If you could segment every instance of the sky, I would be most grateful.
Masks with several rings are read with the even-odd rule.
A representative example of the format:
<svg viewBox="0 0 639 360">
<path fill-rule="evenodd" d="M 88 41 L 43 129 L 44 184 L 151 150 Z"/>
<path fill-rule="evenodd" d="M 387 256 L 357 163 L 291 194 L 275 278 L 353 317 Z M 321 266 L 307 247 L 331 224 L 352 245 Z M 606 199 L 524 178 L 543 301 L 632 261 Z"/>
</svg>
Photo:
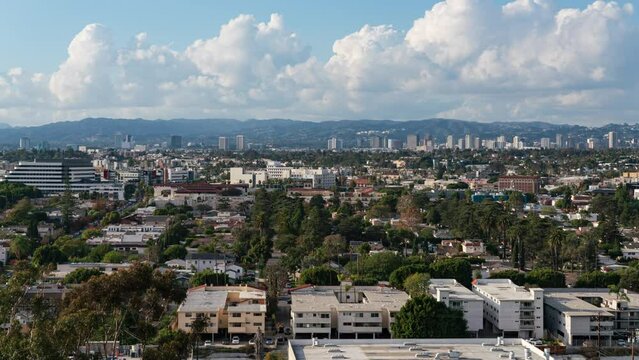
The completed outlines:
<svg viewBox="0 0 639 360">
<path fill-rule="evenodd" d="M 636 67 L 639 54 L 639 24 L 636 1 L 470 0 L 427 1 L 423 0 L 223 1 L 114 0 L 105 2 L 0 0 L 0 122 L 21 126 L 99 116 L 125 118 L 288 118 L 310 120 L 365 119 L 418 119 L 441 117 L 480 121 L 539 121 L 593 125 L 639 121 L 639 72 Z"/>
</svg>

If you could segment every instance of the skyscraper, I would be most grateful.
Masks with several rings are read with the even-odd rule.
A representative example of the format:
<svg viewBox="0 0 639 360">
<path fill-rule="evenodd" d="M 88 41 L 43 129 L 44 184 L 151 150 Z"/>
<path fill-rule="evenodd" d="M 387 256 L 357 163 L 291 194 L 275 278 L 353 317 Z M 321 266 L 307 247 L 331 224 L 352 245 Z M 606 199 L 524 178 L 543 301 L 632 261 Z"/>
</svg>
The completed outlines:
<svg viewBox="0 0 639 360">
<path fill-rule="evenodd" d="M 327 146 L 328 150 L 341 150 L 343 147 L 343 143 L 342 139 L 338 139 L 337 137 L 332 137 L 328 139 L 328 144 Z"/>
<path fill-rule="evenodd" d="M 229 149 L 228 138 L 223 136 L 220 136 L 218 140 L 218 149 L 224 151 L 228 151 Z"/>
<path fill-rule="evenodd" d="M 26 137 L 22 137 L 19 141 L 19 148 L 22 149 L 30 149 L 31 147 L 30 142 L 30 138 Z"/>
<path fill-rule="evenodd" d="M 472 149 L 473 147 L 473 139 L 471 134 L 466 134 L 464 140 L 464 149 Z"/>
<path fill-rule="evenodd" d="M 236 140 L 235 138 L 236 144 L 236 149 L 237 151 L 241 151 L 245 150 L 244 137 L 244 135 L 236 135 Z"/>
<path fill-rule="evenodd" d="M 453 149 L 454 147 L 454 139 L 453 135 L 448 135 L 447 137 L 446 144 L 446 148 L 449 149 Z"/>
<path fill-rule="evenodd" d="M 380 148 L 381 146 L 381 140 L 379 136 L 374 135 L 369 138 L 369 144 L 370 148 Z"/>
<path fill-rule="evenodd" d="M 544 137 L 546 138 L 541 138 L 540 145 L 541 143 L 541 148 L 545 149 L 549 149 L 550 147 L 550 138 Z"/>
<path fill-rule="evenodd" d="M 170 139 L 170 147 L 173 149 L 177 149 L 182 148 L 182 136 L 172 135 Z"/>
<path fill-rule="evenodd" d="M 617 147 L 617 139 L 616 132 L 612 131 L 611 130 L 608 134 L 608 148 L 612 149 Z"/>
<path fill-rule="evenodd" d="M 473 148 L 476 149 L 480 149 L 481 147 L 481 141 L 480 137 L 475 137 L 474 140 Z"/>
<path fill-rule="evenodd" d="M 561 149 L 564 148 L 563 137 L 563 135 L 561 134 L 556 134 L 556 147 L 557 149 Z"/>
<path fill-rule="evenodd" d="M 418 135 L 414 134 L 409 134 L 408 136 L 407 134 L 406 148 L 410 150 L 416 150 L 419 143 L 419 140 Z"/>
</svg>

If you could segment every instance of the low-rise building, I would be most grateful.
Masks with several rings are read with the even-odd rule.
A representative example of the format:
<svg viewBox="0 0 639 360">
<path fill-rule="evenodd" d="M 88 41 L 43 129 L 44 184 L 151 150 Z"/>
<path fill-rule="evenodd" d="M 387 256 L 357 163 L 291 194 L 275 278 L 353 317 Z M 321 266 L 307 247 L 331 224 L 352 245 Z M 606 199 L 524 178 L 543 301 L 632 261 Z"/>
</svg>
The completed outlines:
<svg viewBox="0 0 639 360">
<path fill-rule="evenodd" d="M 483 327 L 505 337 L 534 338 L 542 338 L 544 327 L 543 302 L 544 290 L 540 288 L 527 289 L 517 285 L 508 279 L 476 279 L 473 284 L 472 290 L 484 300 L 484 316 L 485 325 L 490 325 L 490 329 Z"/>
<path fill-rule="evenodd" d="M 545 289 L 544 296 L 544 321 L 546 328 L 551 335 L 560 339 L 567 345 L 580 346 L 587 341 L 595 342 L 600 341 L 602 345 L 611 345 L 614 338 L 627 338 L 631 332 L 639 326 L 639 294 L 624 290 L 619 294 L 611 293 L 608 288 L 585 289 L 574 288 L 570 289 Z"/>
<path fill-rule="evenodd" d="M 307 285 L 291 290 L 291 327 L 295 338 L 308 337 L 340 338 L 345 337 L 357 338 L 362 337 L 374 338 L 384 334 L 389 335 L 391 325 L 396 315 L 409 298 L 405 292 L 391 288 L 380 286 L 318 286 Z"/>
<path fill-rule="evenodd" d="M 430 279 L 429 292 L 438 302 L 443 302 L 448 308 L 455 309 L 462 311 L 468 327 L 468 331 L 476 334 L 483 329 L 483 298 L 474 293 L 453 279 Z"/>
<path fill-rule="evenodd" d="M 240 286 L 203 286 L 189 289 L 186 298 L 177 311 L 177 328 L 186 332 L 191 332 L 192 323 L 197 319 L 203 319 L 208 323 L 204 333 L 219 335 L 240 335 L 244 334 L 251 335 L 257 333 L 258 329 L 265 331 L 266 311 L 266 291 L 244 285 Z"/>
</svg>

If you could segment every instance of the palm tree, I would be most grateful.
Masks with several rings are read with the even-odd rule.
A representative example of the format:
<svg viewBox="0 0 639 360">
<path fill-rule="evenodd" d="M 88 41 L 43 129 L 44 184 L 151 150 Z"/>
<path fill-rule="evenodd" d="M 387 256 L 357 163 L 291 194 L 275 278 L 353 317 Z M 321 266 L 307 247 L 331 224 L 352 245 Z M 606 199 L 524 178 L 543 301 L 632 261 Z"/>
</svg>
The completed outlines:
<svg viewBox="0 0 639 360">
<path fill-rule="evenodd" d="M 617 300 L 622 300 L 629 301 L 629 298 L 625 290 L 618 285 L 610 285 L 608 286 L 609 290 L 609 294 L 613 294 L 616 295 Z"/>
<path fill-rule="evenodd" d="M 499 228 L 502 245 L 502 258 L 505 259 L 506 257 L 507 239 L 508 241 L 507 231 L 512 224 L 511 217 L 507 214 L 503 214 L 496 219 L 497 227 Z"/>
<path fill-rule="evenodd" d="M 547 241 L 550 249 L 551 257 L 552 269 L 556 271 L 559 270 L 559 265 L 561 253 L 561 248 L 562 244 L 565 240 L 566 236 L 563 230 L 556 228 L 551 231 Z"/>
</svg>

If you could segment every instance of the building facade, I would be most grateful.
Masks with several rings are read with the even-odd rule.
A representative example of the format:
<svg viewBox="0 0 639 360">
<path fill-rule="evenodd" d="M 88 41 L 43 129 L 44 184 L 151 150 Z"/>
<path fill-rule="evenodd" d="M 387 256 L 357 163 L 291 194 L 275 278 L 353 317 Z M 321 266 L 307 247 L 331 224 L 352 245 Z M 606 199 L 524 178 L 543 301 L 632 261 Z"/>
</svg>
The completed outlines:
<svg viewBox="0 0 639 360">
<path fill-rule="evenodd" d="M 390 327 L 396 315 L 409 298 L 405 292 L 381 286 L 318 286 L 307 285 L 291 290 L 292 303 L 291 308 L 291 327 L 295 338 L 307 337 L 338 338 L 374 338 L 380 335 L 390 333 Z"/>
<path fill-rule="evenodd" d="M 449 308 L 462 311 L 467 323 L 469 332 L 477 334 L 483 329 L 483 298 L 474 293 L 453 279 L 430 279 L 429 292 L 438 302 L 444 303 Z"/>
<path fill-rule="evenodd" d="M 191 332 L 193 322 L 197 319 L 203 319 L 208 323 L 204 333 L 223 336 L 242 335 L 254 335 L 258 330 L 264 331 L 266 319 L 266 291 L 243 285 L 241 286 L 202 286 L 194 288 L 188 290 L 186 300 L 178 307 L 176 328 L 186 332 Z"/>
<path fill-rule="evenodd" d="M 503 176 L 499 178 L 498 183 L 498 190 L 501 191 L 515 190 L 524 193 L 529 193 L 536 194 L 539 192 L 540 184 L 539 178 L 536 176 L 521 176 L 515 175 L 513 176 Z"/>
<path fill-rule="evenodd" d="M 489 326 L 489 330 L 506 337 L 531 338 L 542 338 L 544 327 L 544 289 L 534 288 L 529 289 L 516 285 L 510 279 L 476 279 L 471 290 L 484 300 L 484 324 Z"/>
</svg>

